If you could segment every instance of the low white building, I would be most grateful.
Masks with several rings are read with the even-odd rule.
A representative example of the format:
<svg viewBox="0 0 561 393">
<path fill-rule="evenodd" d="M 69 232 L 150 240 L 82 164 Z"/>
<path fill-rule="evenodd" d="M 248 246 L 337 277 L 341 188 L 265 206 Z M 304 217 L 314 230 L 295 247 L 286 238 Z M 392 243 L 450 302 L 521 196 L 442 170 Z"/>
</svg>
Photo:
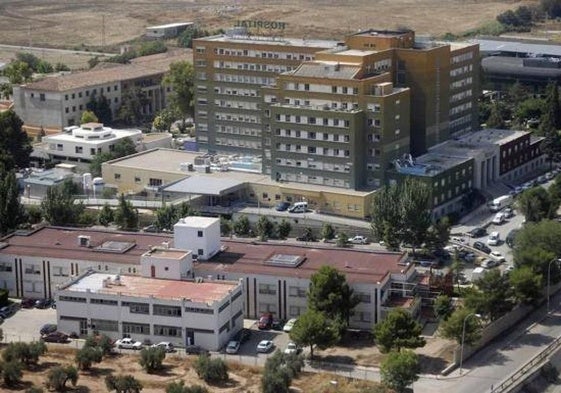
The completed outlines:
<svg viewBox="0 0 561 393">
<path fill-rule="evenodd" d="M 135 146 L 140 144 L 143 136 L 141 130 L 119 130 L 106 127 L 102 124 L 98 123 L 87 123 L 63 133 L 44 137 L 43 141 L 47 146 L 47 153 L 51 159 L 84 162 L 89 162 L 98 154 L 110 152 L 114 150 L 116 144 L 120 141 L 126 138 L 130 138 Z"/>
<path fill-rule="evenodd" d="M 191 216 L 182 218 L 174 226 L 174 246 L 179 249 L 188 250 L 193 250 L 193 259 L 208 260 L 220 251 L 220 220 L 215 218 L 207 217 Z"/>
<path fill-rule="evenodd" d="M 197 280 L 193 281 L 185 281 L 151 278 L 128 275 L 108 274 L 90 271 L 85 273 L 58 289 L 56 294 L 57 308 L 57 323 L 59 330 L 85 335 L 97 332 L 107 335 L 112 338 L 129 337 L 147 343 L 167 341 L 177 346 L 198 345 L 209 350 L 218 350 L 228 342 L 243 326 L 243 305 L 242 288 L 239 282 Z"/>
</svg>

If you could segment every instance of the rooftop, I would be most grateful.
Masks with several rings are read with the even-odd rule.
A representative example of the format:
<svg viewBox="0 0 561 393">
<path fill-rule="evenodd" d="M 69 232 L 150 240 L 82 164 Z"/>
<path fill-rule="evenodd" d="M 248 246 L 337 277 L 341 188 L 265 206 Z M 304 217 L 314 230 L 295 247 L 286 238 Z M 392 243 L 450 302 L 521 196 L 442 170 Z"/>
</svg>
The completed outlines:
<svg viewBox="0 0 561 393">
<path fill-rule="evenodd" d="M 206 281 L 200 282 L 158 279 L 137 276 L 121 275 L 118 276 L 119 284 L 110 284 L 104 287 L 104 280 L 109 278 L 111 282 L 115 282 L 117 275 L 92 272 L 80 278 L 62 289 L 69 291 L 84 292 L 88 291 L 99 294 L 116 295 L 136 297 L 154 297 L 159 299 L 180 300 L 184 299 L 199 303 L 210 303 L 221 300 L 240 285 L 238 282 L 220 281 Z"/>
<path fill-rule="evenodd" d="M 172 23 L 160 25 L 150 26 L 146 27 L 146 29 L 156 29 L 171 28 L 176 27 L 189 26 L 195 24 L 192 22 L 179 22 L 175 23 Z"/>
<path fill-rule="evenodd" d="M 231 43 L 254 44 L 289 46 L 311 47 L 316 48 L 329 48 L 336 47 L 339 41 L 327 40 L 321 40 L 305 39 L 282 37 L 261 36 L 238 34 L 229 35 L 223 34 L 225 35 L 219 35 L 201 38 L 197 39 L 202 41 L 225 42 Z"/>
<path fill-rule="evenodd" d="M 136 265 L 140 264 L 140 256 L 163 242 L 174 242 L 170 235 L 142 233 L 136 233 L 102 230 L 97 230 L 78 228 L 52 227 L 44 227 L 25 234 L 21 233 L 9 235 L 1 240 L 0 254 L 47 258 L 54 258 L 70 260 L 80 260 L 107 263 L 118 263 Z M 122 252 L 101 249 L 96 247 L 118 243 L 133 245 Z M 80 246 L 78 236 L 84 236 L 89 237 L 90 247 Z"/>
<path fill-rule="evenodd" d="M 163 247 L 155 247 L 150 250 L 146 252 L 143 256 L 149 256 L 164 259 L 183 260 L 189 256 L 191 252 L 177 249 L 171 249 Z"/>
<path fill-rule="evenodd" d="M 308 279 L 324 265 L 332 266 L 346 275 L 347 280 L 352 283 L 376 283 L 381 281 L 389 274 L 399 274 L 413 267 L 413 265 L 405 266 L 406 253 L 360 251 L 349 249 L 342 249 L 330 247 L 318 247 L 287 244 L 263 244 L 229 240 L 222 240 L 224 250 L 208 261 L 195 263 L 195 268 L 201 271 L 218 273 L 256 274 L 299 278 Z"/>
<path fill-rule="evenodd" d="M 336 62 L 311 62 L 303 63 L 294 70 L 290 74 L 294 76 L 305 77 L 310 77 L 332 79 L 354 79 L 361 69 L 360 65 L 350 64 L 344 64 Z"/>
<path fill-rule="evenodd" d="M 203 155 L 199 152 L 192 152 L 181 150 L 157 148 L 138 153 L 122 158 L 117 159 L 103 163 L 103 166 L 109 165 L 121 168 L 133 168 L 139 172 L 146 171 L 152 172 L 156 171 L 171 174 L 181 174 L 188 178 L 197 177 L 200 179 L 217 179 L 227 181 L 235 180 L 235 182 L 264 184 L 269 185 L 274 184 L 285 189 L 308 191 L 320 193 L 324 192 L 339 193 L 347 195 L 354 195 L 363 196 L 373 191 L 359 191 L 319 185 L 285 182 L 280 183 L 273 180 L 267 175 L 259 173 L 242 171 L 237 170 L 233 171 L 228 171 L 212 170 L 211 173 L 201 173 L 188 171 L 186 163 L 194 163 L 195 159 Z M 241 161 L 245 157 L 239 157 Z"/>
<path fill-rule="evenodd" d="M 176 61 L 187 60 L 192 56 L 192 52 L 185 50 L 175 50 L 159 54 L 133 59 L 130 64 L 122 65 L 121 64 L 110 67 L 68 74 L 60 76 L 47 77 L 41 80 L 24 85 L 25 88 L 30 90 L 53 91 L 63 92 L 65 91 L 127 80 L 158 75 L 168 71 L 171 63 Z"/>
<path fill-rule="evenodd" d="M 180 219 L 175 225 L 179 226 L 183 226 L 201 228 L 207 228 L 215 224 L 218 220 L 217 218 L 211 217 L 192 216 L 188 216 Z"/>
<path fill-rule="evenodd" d="M 101 124 L 95 123 L 87 123 L 89 124 L 84 124 L 79 128 L 74 129 L 69 132 L 64 132 L 52 135 L 45 136 L 42 141 L 45 143 L 54 142 L 72 142 L 89 145 L 97 145 L 109 140 L 137 136 L 141 136 L 142 134 L 141 130 L 125 129 L 113 129 L 109 127 L 105 127 Z"/>
<path fill-rule="evenodd" d="M 531 77 L 539 76 L 545 79 L 561 77 L 561 68 L 559 68 L 559 59 L 539 58 L 518 58 L 507 56 L 492 56 L 481 59 L 481 65 L 484 71 L 504 75 L 508 77 L 524 76 Z"/>
<path fill-rule="evenodd" d="M 522 53 L 528 55 L 533 54 L 537 55 L 561 57 L 561 45 L 553 42 L 518 39 L 493 39 L 483 38 L 481 39 L 475 39 L 470 42 L 479 44 L 480 48 L 480 52 Z"/>
</svg>

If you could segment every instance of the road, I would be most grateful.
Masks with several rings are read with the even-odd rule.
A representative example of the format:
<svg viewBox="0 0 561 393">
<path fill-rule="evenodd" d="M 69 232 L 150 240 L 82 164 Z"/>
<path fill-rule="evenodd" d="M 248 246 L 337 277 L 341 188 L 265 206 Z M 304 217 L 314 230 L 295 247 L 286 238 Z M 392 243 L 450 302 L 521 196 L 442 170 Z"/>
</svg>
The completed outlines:
<svg viewBox="0 0 561 393">
<path fill-rule="evenodd" d="M 94 56 L 105 56 L 109 57 L 117 55 L 114 53 L 108 53 L 87 51 L 73 50 L 62 49 L 50 48 L 39 47 L 27 46 L 20 46 L 14 45 L 0 44 L 0 49 L 7 49 L 21 51 L 35 51 L 48 52 L 62 54 L 72 54 Z"/>
</svg>

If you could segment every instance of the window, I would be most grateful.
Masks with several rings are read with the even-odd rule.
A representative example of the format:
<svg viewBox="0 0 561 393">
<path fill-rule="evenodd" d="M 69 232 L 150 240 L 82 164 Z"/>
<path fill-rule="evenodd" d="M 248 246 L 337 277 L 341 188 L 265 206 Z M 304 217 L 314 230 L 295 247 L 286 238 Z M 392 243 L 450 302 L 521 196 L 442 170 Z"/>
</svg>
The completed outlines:
<svg viewBox="0 0 561 393">
<path fill-rule="evenodd" d="M 306 307 L 292 306 L 290 306 L 289 309 L 289 316 L 292 317 L 297 317 L 304 313 L 306 311 Z"/>
<path fill-rule="evenodd" d="M 185 307 L 184 311 L 188 313 L 193 313 L 210 314 L 214 314 L 214 310 L 212 309 L 203 308 L 191 307 Z"/>
<path fill-rule="evenodd" d="M 196 253 L 200 256 L 204 255 L 204 250 L 202 249 L 198 249 L 198 253 Z"/>
<path fill-rule="evenodd" d="M 29 264 L 31 265 L 25 265 L 25 274 L 33 274 L 37 275 L 41 274 L 41 272 L 38 266 L 33 265 Z"/>
<path fill-rule="evenodd" d="M 118 301 L 114 300 L 103 299 L 91 298 L 90 301 L 91 304 L 98 304 L 107 305 L 116 306 L 118 305 Z"/>
<path fill-rule="evenodd" d="M 149 186 L 154 187 L 158 187 L 162 185 L 163 183 L 162 179 L 150 178 L 149 181 Z"/>
<path fill-rule="evenodd" d="M 176 306 L 154 305 L 153 306 L 153 315 L 180 317 L 181 317 L 181 307 Z"/>
<path fill-rule="evenodd" d="M 115 180 L 119 180 L 121 179 L 121 175 L 117 173 L 114 174 L 114 178 Z"/>
<path fill-rule="evenodd" d="M 69 97 L 67 93 L 65 96 L 65 99 L 67 102 Z"/>
<path fill-rule="evenodd" d="M 59 296 L 59 301 L 76 302 L 82 303 L 86 303 L 86 298 L 69 296 Z"/>
<path fill-rule="evenodd" d="M 118 322 L 113 320 L 96 319 L 92 319 L 91 321 L 92 329 L 100 331 L 118 332 Z"/>
<path fill-rule="evenodd" d="M 134 178 L 135 183 L 141 183 L 141 179 L 142 178 L 135 176 L 135 180 Z"/>
<path fill-rule="evenodd" d="M 75 146 L 75 153 L 78 154 L 82 154 L 83 152 L 83 147 L 81 146 Z"/>
<path fill-rule="evenodd" d="M 133 302 L 122 301 L 121 304 L 122 307 L 129 307 L 129 312 L 135 314 L 149 314 L 149 304 L 145 303 L 141 303 Z"/>
<path fill-rule="evenodd" d="M 365 303 L 371 303 L 371 295 L 368 293 L 359 293 L 361 292 L 357 293 L 358 299 L 359 297 L 360 302 Z"/>
<path fill-rule="evenodd" d="M 226 301 L 223 305 L 220 306 L 218 312 L 220 313 L 224 310 L 230 305 L 230 301 Z"/>
<path fill-rule="evenodd" d="M 172 337 L 181 337 L 182 328 L 180 327 L 168 326 L 158 325 L 154 325 L 154 335 Z"/>
<path fill-rule="evenodd" d="M 259 284 L 259 294 L 272 295 L 276 295 L 277 292 L 274 284 Z"/>
<path fill-rule="evenodd" d="M 289 296 L 292 297 L 297 297 L 304 298 L 307 296 L 307 292 L 306 288 L 296 287 L 293 286 L 289 287 Z"/>
<path fill-rule="evenodd" d="M 138 334 L 149 335 L 150 333 L 150 325 L 148 324 L 137 323 L 123 322 L 123 333 L 126 334 Z"/>
<path fill-rule="evenodd" d="M 202 236 L 203 238 L 203 232 L 204 231 L 200 230 L 197 232 L 197 236 L 201 238 Z"/>
</svg>

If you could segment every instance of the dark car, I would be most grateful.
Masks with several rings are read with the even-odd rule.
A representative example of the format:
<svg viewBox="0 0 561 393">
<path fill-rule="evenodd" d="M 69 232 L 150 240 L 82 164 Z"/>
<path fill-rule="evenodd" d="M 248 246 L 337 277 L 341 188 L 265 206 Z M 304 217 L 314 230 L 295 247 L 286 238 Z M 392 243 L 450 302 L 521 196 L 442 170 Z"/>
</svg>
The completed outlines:
<svg viewBox="0 0 561 393">
<path fill-rule="evenodd" d="M 517 229 L 512 229 L 507 235 L 505 239 L 505 243 L 511 248 L 514 247 L 516 234 L 520 231 Z"/>
<path fill-rule="evenodd" d="M 473 245 L 474 248 L 488 254 L 492 251 L 491 250 L 485 243 L 479 241 L 475 241 Z"/>
<path fill-rule="evenodd" d="M 235 337 L 235 341 L 238 341 L 243 344 L 244 343 L 248 341 L 251 338 L 252 332 L 250 329 L 244 328 L 237 333 Z"/>
<path fill-rule="evenodd" d="M 186 354 L 194 355 L 207 354 L 209 353 L 209 351 L 197 345 L 189 345 L 185 347 L 185 350 Z"/>
<path fill-rule="evenodd" d="M 23 298 L 20 304 L 22 308 L 33 308 L 35 305 L 36 299 L 28 298 Z"/>
<path fill-rule="evenodd" d="M 290 203 L 288 202 L 281 202 L 277 204 L 275 208 L 278 211 L 285 211 L 290 207 Z"/>
<path fill-rule="evenodd" d="M 273 321 L 271 325 L 271 328 L 274 330 L 281 331 L 283 328 L 286 321 L 285 320 L 277 319 L 273 319 Z"/>
<path fill-rule="evenodd" d="M 18 306 L 16 303 L 12 303 L 12 304 L 0 308 L 0 318 L 1 316 L 4 320 L 5 319 L 11 316 L 18 310 Z"/>
<path fill-rule="evenodd" d="M 35 304 L 35 308 L 42 309 L 46 309 L 51 307 L 53 303 L 53 300 L 48 298 L 44 298 L 46 299 L 42 299 L 36 300 Z"/>
<path fill-rule="evenodd" d="M 44 342 L 65 343 L 69 341 L 69 336 L 66 334 L 61 332 L 55 331 L 53 332 L 52 332 L 42 336 L 41 338 Z"/>
<path fill-rule="evenodd" d="M 485 228 L 482 228 L 478 227 L 476 228 L 475 228 L 470 231 L 469 230 L 469 235 L 474 238 L 478 238 L 487 235 L 487 232 Z"/>
<path fill-rule="evenodd" d="M 45 324 L 41 327 L 40 331 L 40 335 L 45 335 L 56 331 L 57 329 L 57 325 L 55 324 Z"/>
<path fill-rule="evenodd" d="M 269 329 L 272 327 L 273 319 L 273 318 L 272 314 L 263 314 L 260 318 L 258 322 L 258 329 L 263 330 Z"/>
</svg>

